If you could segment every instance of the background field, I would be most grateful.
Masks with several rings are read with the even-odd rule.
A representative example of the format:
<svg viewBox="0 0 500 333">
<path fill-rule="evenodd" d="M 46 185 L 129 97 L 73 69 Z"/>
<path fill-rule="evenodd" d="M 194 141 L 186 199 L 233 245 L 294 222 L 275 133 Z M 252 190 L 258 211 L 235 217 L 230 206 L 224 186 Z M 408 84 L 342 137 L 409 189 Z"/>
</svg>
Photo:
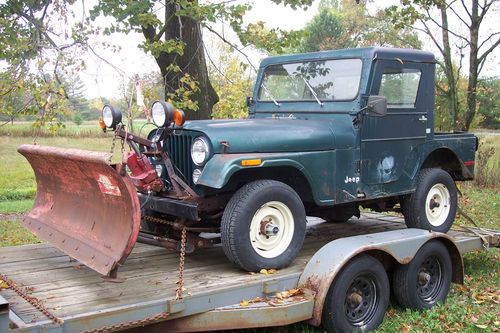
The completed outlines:
<svg viewBox="0 0 500 333">
<path fill-rule="evenodd" d="M 467 254 L 464 259 L 466 274 L 466 280 L 463 286 L 454 285 L 446 304 L 437 307 L 430 311 L 422 312 L 411 311 L 392 306 L 378 331 L 383 332 L 403 331 L 446 332 L 496 332 L 500 330 L 500 254 L 496 248 L 487 252 Z M 0 126 L 0 246 L 7 246 L 38 242 L 39 240 L 18 224 L 22 214 L 31 208 L 36 186 L 33 172 L 27 161 L 16 150 L 22 143 L 32 143 L 34 131 L 28 123 Z M 458 184 L 465 197 L 460 199 L 460 206 L 482 227 L 500 229 L 500 133 L 492 134 L 480 134 L 481 142 L 480 150 L 477 155 L 477 179 L 473 182 Z M 62 147 L 70 147 L 101 151 L 109 151 L 112 139 L 110 133 L 103 134 L 93 121 L 79 126 L 71 125 L 60 131 L 56 137 L 47 132 L 38 133 L 37 143 Z M 303 324 L 279 328 L 264 330 L 270 332 L 312 332 L 321 331 Z M 467 221 L 462 217 L 458 217 L 456 223 L 466 225 Z"/>
</svg>

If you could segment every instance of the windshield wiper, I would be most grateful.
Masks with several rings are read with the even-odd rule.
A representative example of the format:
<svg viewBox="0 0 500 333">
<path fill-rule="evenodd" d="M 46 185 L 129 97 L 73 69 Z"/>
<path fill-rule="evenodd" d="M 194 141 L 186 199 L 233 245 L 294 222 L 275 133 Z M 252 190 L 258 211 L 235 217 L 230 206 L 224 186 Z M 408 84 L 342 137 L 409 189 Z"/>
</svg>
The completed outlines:
<svg viewBox="0 0 500 333">
<path fill-rule="evenodd" d="M 323 102 L 319 99 L 316 93 L 308 81 L 305 77 L 301 75 L 301 77 L 306 85 L 309 89 L 310 91 L 313 95 L 317 102 L 321 107 L 323 106 Z"/>
<path fill-rule="evenodd" d="M 262 81 L 261 85 L 264 89 L 269 97 L 274 103 L 276 106 L 280 107 L 281 105 L 272 95 L 269 90 L 263 82 Z"/>
</svg>

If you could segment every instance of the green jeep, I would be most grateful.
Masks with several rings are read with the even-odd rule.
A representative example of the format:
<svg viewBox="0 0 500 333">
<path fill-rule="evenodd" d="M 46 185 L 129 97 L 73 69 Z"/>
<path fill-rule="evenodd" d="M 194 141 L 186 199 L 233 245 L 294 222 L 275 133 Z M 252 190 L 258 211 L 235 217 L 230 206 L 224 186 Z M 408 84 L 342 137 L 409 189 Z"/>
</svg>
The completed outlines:
<svg viewBox="0 0 500 333">
<path fill-rule="evenodd" d="M 343 223 L 360 214 L 360 207 L 381 211 L 403 212 L 408 227 L 447 232 L 453 223 L 457 208 L 457 191 L 454 180 L 473 180 L 475 154 L 478 138 L 468 133 L 434 133 L 434 93 L 435 59 L 432 53 L 417 50 L 371 47 L 269 57 L 263 60 L 259 69 L 253 96 L 247 98 L 249 119 L 192 121 L 184 123 L 183 112 L 160 100 L 152 105 L 152 118 L 157 127 L 145 139 L 131 135 L 121 123 L 121 114 L 108 105 L 103 110 L 103 122 L 132 147 L 124 163 L 130 171 L 125 173 L 123 166 L 108 166 L 126 182 L 131 180 L 138 192 L 138 201 L 132 194 L 125 204 L 132 215 L 141 216 L 128 222 L 127 247 L 115 260 L 120 265 L 136 240 L 188 252 L 220 243 L 228 259 L 248 272 L 265 268 L 284 268 L 293 261 L 303 244 L 308 215 L 321 217 L 328 222 Z M 96 217 L 88 217 L 79 225 L 96 223 Z M 97 223 L 114 225 L 114 218 Z M 86 233 L 84 243 L 89 244 L 91 237 Z M 106 209 L 115 209 L 108 199 Z M 23 153 L 30 159 L 30 151 Z M 102 271 L 108 273 L 112 265 Z M 65 163 L 61 157 L 56 163 Z"/>
</svg>

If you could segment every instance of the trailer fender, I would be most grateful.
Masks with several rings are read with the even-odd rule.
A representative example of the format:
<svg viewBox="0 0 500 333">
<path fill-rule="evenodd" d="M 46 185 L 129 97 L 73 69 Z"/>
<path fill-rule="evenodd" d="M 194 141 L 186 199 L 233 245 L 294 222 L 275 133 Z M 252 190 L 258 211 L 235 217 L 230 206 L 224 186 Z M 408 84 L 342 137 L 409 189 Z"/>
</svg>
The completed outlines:
<svg viewBox="0 0 500 333">
<path fill-rule="evenodd" d="M 419 229 L 402 229 L 371 234 L 341 238 L 328 243 L 318 250 L 308 262 L 299 280 L 299 286 L 316 291 L 313 316 L 309 323 L 318 327 L 321 323 L 323 305 L 330 286 L 338 272 L 354 257 L 364 253 L 369 254 L 381 253 L 401 264 L 406 264 L 410 262 L 421 247 L 431 239 L 438 239 L 443 242 L 448 249 L 452 260 L 452 282 L 463 284 L 463 264 L 461 255 L 457 247 L 448 235 Z"/>
</svg>

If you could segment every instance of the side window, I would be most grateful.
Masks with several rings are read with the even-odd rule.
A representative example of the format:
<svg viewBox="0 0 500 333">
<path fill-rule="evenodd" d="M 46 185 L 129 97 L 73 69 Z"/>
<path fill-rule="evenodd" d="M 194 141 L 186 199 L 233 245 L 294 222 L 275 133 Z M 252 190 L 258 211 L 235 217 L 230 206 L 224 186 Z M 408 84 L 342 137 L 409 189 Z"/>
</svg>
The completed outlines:
<svg viewBox="0 0 500 333">
<path fill-rule="evenodd" d="M 421 74 L 420 70 L 416 69 L 400 68 L 385 68 L 383 75 L 382 73 L 381 83 L 379 91 L 379 95 L 386 96 L 388 107 L 399 108 L 414 108 L 416 101 Z"/>
</svg>

